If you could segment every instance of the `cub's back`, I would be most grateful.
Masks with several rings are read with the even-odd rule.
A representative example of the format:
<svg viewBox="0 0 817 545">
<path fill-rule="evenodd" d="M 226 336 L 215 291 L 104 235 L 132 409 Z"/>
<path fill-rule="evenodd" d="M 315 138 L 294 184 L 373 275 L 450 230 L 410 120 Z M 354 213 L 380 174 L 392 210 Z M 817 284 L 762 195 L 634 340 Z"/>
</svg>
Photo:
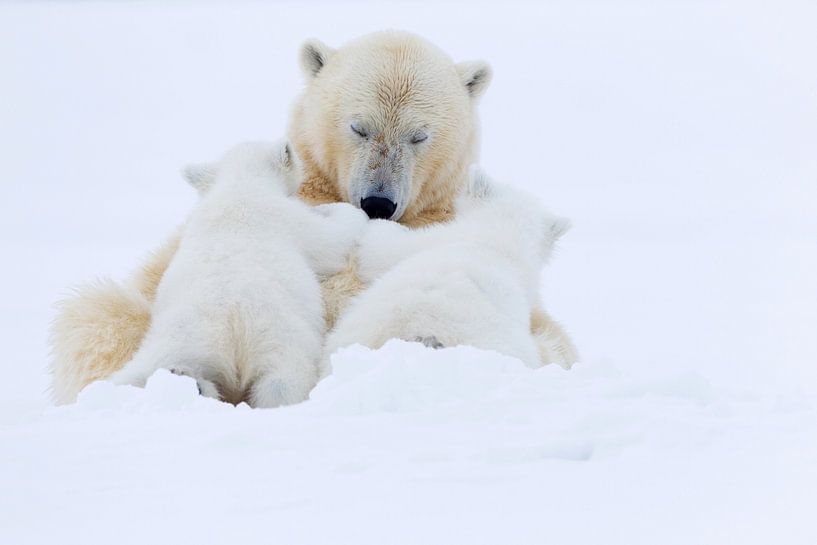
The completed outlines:
<svg viewBox="0 0 817 545">
<path fill-rule="evenodd" d="M 279 196 L 249 201 L 236 199 L 216 206 L 205 201 L 190 217 L 178 250 L 159 286 L 156 304 L 157 310 L 181 300 L 214 307 L 239 303 L 251 308 L 273 305 L 279 308 L 286 306 L 293 314 L 320 313 L 321 307 L 318 280 L 291 234 L 292 222 L 287 219 L 301 204 Z"/>
</svg>

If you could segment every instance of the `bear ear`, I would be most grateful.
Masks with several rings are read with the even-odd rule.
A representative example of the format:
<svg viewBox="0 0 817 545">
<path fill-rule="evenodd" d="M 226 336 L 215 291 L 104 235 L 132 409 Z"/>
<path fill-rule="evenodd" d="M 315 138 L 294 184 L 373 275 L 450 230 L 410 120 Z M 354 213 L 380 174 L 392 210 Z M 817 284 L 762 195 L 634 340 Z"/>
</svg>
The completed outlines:
<svg viewBox="0 0 817 545">
<path fill-rule="evenodd" d="M 293 161 L 293 154 L 289 142 L 286 142 L 281 150 L 280 161 L 283 167 L 288 169 L 292 167 Z"/>
<path fill-rule="evenodd" d="M 334 54 L 335 50 L 315 38 L 307 41 L 301 46 L 299 58 L 301 67 L 307 79 L 315 78 L 328 61 L 330 57 Z"/>
<path fill-rule="evenodd" d="M 475 99 L 480 97 L 485 91 L 489 85 L 492 77 L 492 69 L 485 61 L 469 61 L 458 63 L 456 66 L 460 79 L 470 96 Z"/>
<path fill-rule="evenodd" d="M 562 217 L 555 217 L 549 227 L 548 233 L 552 241 L 556 241 L 562 236 L 571 228 L 572 224 L 570 220 L 566 218 Z"/>
<path fill-rule="evenodd" d="M 284 181 L 288 195 L 293 195 L 298 191 L 303 182 L 303 173 L 301 163 L 291 144 L 287 141 L 283 141 L 278 144 L 277 155 L 275 159 L 275 166 L 282 172 Z"/>
<path fill-rule="evenodd" d="M 196 189 L 203 195 L 212 185 L 216 176 L 216 165 L 212 163 L 197 163 L 185 166 L 182 173 L 187 182 Z"/>
<path fill-rule="evenodd" d="M 272 161 L 274 166 L 285 171 L 293 168 L 295 160 L 294 154 L 291 148 L 291 145 L 288 140 L 280 140 L 274 144 Z"/>
<path fill-rule="evenodd" d="M 469 167 L 469 173 L 468 184 L 466 190 L 468 195 L 473 198 L 480 199 L 488 197 L 492 192 L 492 182 L 488 175 L 476 164 L 474 164 Z"/>
</svg>

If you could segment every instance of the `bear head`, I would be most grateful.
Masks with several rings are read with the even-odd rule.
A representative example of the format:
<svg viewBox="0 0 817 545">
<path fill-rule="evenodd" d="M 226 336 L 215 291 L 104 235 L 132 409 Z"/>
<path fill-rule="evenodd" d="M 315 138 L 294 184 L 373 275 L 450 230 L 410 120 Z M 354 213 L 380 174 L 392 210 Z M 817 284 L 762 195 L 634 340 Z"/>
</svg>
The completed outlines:
<svg viewBox="0 0 817 545">
<path fill-rule="evenodd" d="M 363 209 L 372 218 L 385 218 L 414 226 L 449 219 L 456 196 L 466 180 L 468 165 L 476 160 L 478 144 L 477 102 L 491 80 L 491 69 L 486 63 L 477 61 L 456 64 L 443 52 L 420 37 L 404 32 L 389 31 L 367 35 L 336 50 L 314 39 L 301 46 L 300 61 L 307 80 L 305 89 L 295 104 L 289 130 L 289 138 L 304 162 L 305 180 L 300 196 L 311 202 L 345 201 Z"/>
<path fill-rule="evenodd" d="M 264 142 L 245 142 L 232 147 L 217 161 L 187 165 L 183 170 L 183 175 L 187 182 L 197 190 L 201 196 L 207 195 L 215 185 L 242 183 L 261 179 L 286 195 L 291 195 L 298 191 L 303 179 L 302 170 L 299 159 L 287 141 L 283 140 L 274 143 Z"/>
<path fill-rule="evenodd" d="M 518 256 L 537 269 L 549 260 L 556 242 L 570 229 L 571 223 L 569 219 L 555 215 L 544 208 L 535 196 L 515 187 L 494 181 L 478 166 L 474 165 L 470 169 L 467 182 L 456 203 L 457 221 L 474 227 L 482 240 L 510 252 L 516 251 Z"/>
</svg>

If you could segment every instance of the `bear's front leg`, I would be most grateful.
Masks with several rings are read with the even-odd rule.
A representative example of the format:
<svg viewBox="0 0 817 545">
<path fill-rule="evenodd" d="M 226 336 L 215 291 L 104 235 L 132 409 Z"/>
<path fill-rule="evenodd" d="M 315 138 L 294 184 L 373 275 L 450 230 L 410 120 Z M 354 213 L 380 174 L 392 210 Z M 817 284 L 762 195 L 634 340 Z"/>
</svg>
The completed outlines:
<svg viewBox="0 0 817 545">
<path fill-rule="evenodd" d="M 153 359 L 141 357 L 137 354 L 135 358 L 129 362 L 121 369 L 108 376 L 107 381 L 116 385 L 128 385 L 140 387 L 144 387 L 147 380 L 158 368 Z"/>
<path fill-rule="evenodd" d="M 555 363 L 568 370 L 578 360 L 578 354 L 572 341 L 563 328 L 542 309 L 538 307 L 532 310 L 530 329 L 539 353 L 539 358 L 541 365 Z"/>
</svg>

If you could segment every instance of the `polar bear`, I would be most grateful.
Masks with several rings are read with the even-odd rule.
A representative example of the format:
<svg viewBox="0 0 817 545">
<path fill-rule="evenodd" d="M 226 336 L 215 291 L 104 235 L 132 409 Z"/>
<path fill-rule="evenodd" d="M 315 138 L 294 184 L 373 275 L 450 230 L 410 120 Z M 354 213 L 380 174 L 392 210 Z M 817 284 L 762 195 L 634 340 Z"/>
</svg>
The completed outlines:
<svg viewBox="0 0 817 545">
<path fill-rule="evenodd" d="M 237 145 L 215 164 L 193 166 L 185 170 L 188 181 L 200 192 L 200 200 L 188 218 L 176 255 L 160 281 L 152 311 L 153 320 L 143 343 L 132 360 L 108 379 L 113 383 L 141 386 L 159 366 L 196 379 L 202 394 L 236 403 L 246 401 L 253 407 L 271 407 L 304 401 L 315 383 L 325 330 L 317 274 L 331 274 L 340 269 L 368 220 L 363 212 L 347 204 L 324 205 L 318 213 L 290 195 L 296 192 L 303 176 L 286 142 L 276 144 L 248 143 Z"/>
<path fill-rule="evenodd" d="M 327 339 L 322 364 L 322 375 L 329 374 L 328 359 L 338 348 L 356 343 L 379 349 L 388 339 L 418 340 L 435 347 L 466 344 L 516 357 L 532 368 L 542 364 L 529 324 L 530 312 L 539 302 L 539 275 L 551 252 L 554 244 L 570 226 L 569 221 L 546 212 L 532 196 L 511 187 L 494 183 L 478 169 L 474 169 L 469 185 L 457 204 L 457 218 L 449 223 L 413 231 L 391 222 L 371 222 L 357 249 L 359 275 L 372 285 L 353 300 Z"/>
<path fill-rule="evenodd" d="M 346 202 L 364 210 L 371 218 L 386 218 L 412 228 L 450 221 L 454 216 L 454 200 L 466 182 L 468 165 L 477 161 L 479 144 L 478 103 L 490 84 L 492 72 L 488 64 L 481 61 L 456 62 L 433 44 L 411 33 L 391 31 L 372 33 L 336 49 L 312 39 L 300 49 L 300 63 L 307 84 L 293 106 L 287 135 L 303 164 L 305 178 L 298 195 L 309 204 Z M 62 301 L 51 331 L 53 395 L 58 404 L 72 402 L 84 384 L 110 375 L 133 356 L 149 326 L 157 286 L 175 254 L 180 234 L 176 234 L 141 266 L 125 285 L 107 281 L 78 289 L 75 295 Z M 543 362 L 576 362 L 576 353 L 566 332 L 536 305 L 529 320 Z M 331 327 L 351 297 L 367 287 L 351 259 L 339 273 L 321 280 L 326 324 Z"/>
</svg>

